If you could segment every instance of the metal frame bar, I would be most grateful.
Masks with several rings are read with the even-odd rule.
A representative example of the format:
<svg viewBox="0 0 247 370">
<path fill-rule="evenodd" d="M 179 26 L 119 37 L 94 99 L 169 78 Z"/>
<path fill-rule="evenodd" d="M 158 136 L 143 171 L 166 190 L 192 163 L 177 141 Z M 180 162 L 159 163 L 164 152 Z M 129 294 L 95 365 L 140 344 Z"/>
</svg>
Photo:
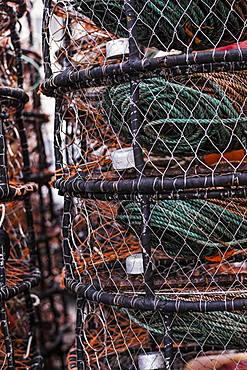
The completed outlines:
<svg viewBox="0 0 247 370">
<path fill-rule="evenodd" d="M 164 343 L 165 369 L 172 369 L 172 334 L 171 321 L 173 313 L 188 312 L 236 311 L 247 309 L 247 299 L 229 299 L 223 296 L 222 300 L 209 302 L 202 299 L 195 301 L 160 300 L 155 294 L 153 286 L 150 259 L 151 254 L 148 223 L 150 215 L 150 199 L 207 199 L 217 197 L 221 199 L 233 197 L 246 197 L 247 174 L 234 172 L 220 175 L 206 175 L 176 178 L 156 177 L 147 177 L 143 174 L 144 162 L 142 150 L 138 142 L 138 130 L 141 124 L 137 109 L 139 101 L 139 84 L 141 79 L 148 78 L 158 75 L 169 78 L 180 75 L 199 72 L 232 71 L 247 69 L 247 49 L 224 51 L 206 51 L 161 58 L 154 58 L 140 59 L 136 33 L 136 23 L 135 0 L 125 0 L 125 10 L 128 22 L 130 54 L 128 61 L 120 63 L 77 70 L 66 65 L 64 70 L 60 73 L 53 75 L 50 62 L 49 47 L 50 36 L 49 31 L 49 17 L 51 13 L 51 0 L 46 0 L 44 4 L 43 29 L 43 59 L 45 63 L 45 81 L 41 86 L 42 92 L 48 96 L 55 96 L 56 102 L 54 130 L 55 134 L 54 142 L 56 162 L 57 178 L 55 186 L 65 198 L 62 226 L 63 232 L 63 250 L 65 269 L 65 283 L 67 288 L 77 296 L 77 316 L 76 329 L 77 363 L 78 370 L 84 369 L 86 365 L 83 360 L 83 335 L 81 327 L 83 321 L 82 306 L 86 300 L 113 306 L 129 308 L 144 311 L 161 311 L 164 319 Z M 131 91 L 131 125 L 136 173 L 136 178 L 112 181 L 100 180 L 86 180 L 79 174 L 70 179 L 66 179 L 67 169 L 63 165 L 63 154 L 61 150 L 61 140 L 60 129 L 62 124 L 63 94 L 74 92 L 86 87 L 117 84 L 124 81 L 130 81 Z M 146 296 L 138 296 L 106 292 L 96 288 L 97 284 L 85 285 L 74 275 L 75 267 L 70 248 L 70 232 L 72 215 L 73 197 L 107 200 L 131 199 L 141 201 L 143 220 L 141 238 L 144 259 Z"/>
</svg>

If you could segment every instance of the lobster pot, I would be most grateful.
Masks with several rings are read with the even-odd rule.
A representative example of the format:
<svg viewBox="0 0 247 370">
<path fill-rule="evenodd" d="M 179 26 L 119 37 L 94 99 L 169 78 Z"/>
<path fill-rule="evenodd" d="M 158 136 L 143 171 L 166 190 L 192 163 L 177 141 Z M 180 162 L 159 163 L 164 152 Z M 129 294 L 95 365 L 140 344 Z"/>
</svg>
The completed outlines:
<svg viewBox="0 0 247 370">
<path fill-rule="evenodd" d="M 53 185 L 65 199 L 62 223 L 63 253 L 65 272 L 65 286 L 77 297 L 75 341 L 67 357 L 68 369 L 93 369 L 184 370 L 236 368 L 246 365 L 246 272 L 245 255 L 247 246 L 246 189 L 247 90 L 246 5 L 243 1 L 196 1 L 192 4 L 188 1 L 105 1 L 76 0 L 57 4 L 46 1 L 44 5 L 43 30 L 43 51 L 45 79 L 41 86 L 42 93 L 56 98 L 54 126 L 55 137 L 54 146 L 56 173 Z"/>
<path fill-rule="evenodd" d="M 0 169 L 0 293 L 1 297 L 0 312 L 1 327 L 0 340 L 0 363 L 2 369 L 41 369 L 43 365 L 38 339 L 38 324 L 37 311 L 39 307 L 39 296 L 30 290 L 39 285 L 40 273 L 36 263 L 36 250 L 33 223 L 33 216 L 30 198 L 33 193 L 37 191 L 38 187 L 30 178 L 30 161 L 26 135 L 23 118 L 23 110 L 29 99 L 28 95 L 24 90 L 23 85 L 24 81 L 19 22 L 26 12 L 27 8 L 27 1 L 8 2 L 4 0 L 1 4 L 0 29 L 1 40 L 0 45 L 1 54 L 0 61 L 1 66 L 0 77 Z"/>
<path fill-rule="evenodd" d="M 51 178 L 53 174 L 49 160 L 49 150 L 46 139 L 48 134 L 49 116 L 42 111 L 42 106 L 37 84 L 41 78 L 40 73 L 41 57 L 37 54 L 28 49 L 25 53 L 24 73 L 26 85 L 29 86 L 30 98 L 23 115 L 29 151 L 30 165 L 32 173 L 30 178 L 38 184 L 38 191 L 32 194 L 32 207 L 34 218 L 34 230 L 36 238 L 37 254 L 37 260 L 41 274 L 41 282 L 40 287 L 37 291 L 41 299 L 38 314 L 40 322 L 39 332 L 40 338 L 41 351 L 45 360 L 44 368 L 61 369 L 65 367 L 64 359 L 67 349 L 63 342 L 64 338 L 64 334 L 68 327 L 67 299 L 63 289 L 60 285 L 62 278 L 62 264 L 60 228 L 60 218 L 61 209 L 55 208 L 54 196 L 50 184 Z"/>
</svg>

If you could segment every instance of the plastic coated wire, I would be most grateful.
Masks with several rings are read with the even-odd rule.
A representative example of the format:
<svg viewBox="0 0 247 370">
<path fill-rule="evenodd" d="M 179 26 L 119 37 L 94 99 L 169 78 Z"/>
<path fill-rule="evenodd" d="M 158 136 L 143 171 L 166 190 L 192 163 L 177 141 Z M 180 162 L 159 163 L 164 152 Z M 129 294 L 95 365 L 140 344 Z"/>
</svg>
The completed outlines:
<svg viewBox="0 0 247 370">
<path fill-rule="evenodd" d="M 138 42 L 146 46 L 152 46 L 163 49 L 168 49 L 175 48 L 184 50 L 189 47 L 195 50 L 211 48 L 223 45 L 230 44 L 246 37 L 246 25 L 247 5 L 245 0 L 236 1 L 232 0 L 228 1 L 224 0 L 197 0 L 192 2 L 191 0 L 182 0 L 178 1 L 172 0 L 153 0 L 147 1 L 143 0 L 139 0 L 135 2 L 137 18 Z M 108 0 L 74 0 L 72 3 L 75 9 L 90 18 L 99 26 L 121 37 L 127 37 L 126 22 L 126 17 L 124 11 L 124 1 Z"/>
<path fill-rule="evenodd" d="M 246 235 L 247 229 L 247 220 L 231 212 L 220 206 L 204 200 L 190 200 L 186 201 L 176 200 L 166 200 L 151 204 L 151 214 L 149 222 L 149 226 L 151 229 L 151 241 L 153 247 L 161 246 L 170 256 L 193 256 L 196 258 L 202 258 L 220 252 L 225 252 L 234 249 L 241 249 L 247 246 L 247 241 Z M 123 202 L 118 216 L 118 221 L 128 225 L 130 230 L 139 232 L 141 227 L 142 217 L 140 208 L 137 203 L 129 202 Z"/>
<path fill-rule="evenodd" d="M 156 154 L 169 155 L 203 154 L 240 148 L 245 148 L 247 133 L 246 128 L 247 116 L 238 112 L 220 87 L 213 81 L 209 81 L 216 95 L 215 97 L 179 83 L 172 83 L 160 78 L 155 78 L 140 82 L 140 102 L 139 107 L 142 124 L 140 131 L 140 145 Z M 107 89 L 104 96 L 103 108 L 106 116 L 114 131 L 122 137 L 131 142 L 130 115 L 130 93 L 129 84 L 124 84 Z"/>
</svg>

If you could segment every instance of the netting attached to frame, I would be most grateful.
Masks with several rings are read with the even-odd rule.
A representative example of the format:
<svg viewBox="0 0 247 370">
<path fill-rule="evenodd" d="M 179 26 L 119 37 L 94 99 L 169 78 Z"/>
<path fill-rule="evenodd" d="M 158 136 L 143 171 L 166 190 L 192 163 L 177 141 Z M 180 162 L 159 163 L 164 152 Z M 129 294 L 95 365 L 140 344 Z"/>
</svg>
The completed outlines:
<svg viewBox="0 0 247 370">
<path fill-rule="evenodd" d="M 247 108 L 246 65 L 247 58 L 246 25 L 247 8 L 245 1 L 94 1 L 76 1 L 45 2 L 43 27 L 43 44 L 46 79 L 40 88 L 44 93 L 56 97 L 55 133 L 56 178 L 54 184 L 65 198 L 63 222 L 63 240 L 66 286 L 77 294 L 77 324 L 75 348 L 71 349 L 68 359 L 69 369 L 194 369 L 222 369 L 228 364 L 233 370 L 246 365 L 246 270 L 245 257 L 247 244 L 246 233 L 246 137 Z"/>
</svg>

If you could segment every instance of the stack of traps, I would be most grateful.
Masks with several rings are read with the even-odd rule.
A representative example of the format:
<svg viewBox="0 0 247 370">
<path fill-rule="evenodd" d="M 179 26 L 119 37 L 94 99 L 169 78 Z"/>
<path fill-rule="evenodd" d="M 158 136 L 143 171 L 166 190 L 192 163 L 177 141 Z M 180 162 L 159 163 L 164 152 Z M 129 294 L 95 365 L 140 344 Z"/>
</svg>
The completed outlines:
<svg viewBox="0 0 247 370">
<path fill-rule="evenodd" d="M 51 189 L 48 185 L 52 175 L 44 141 L 44 134 L 49 117 L 42 112 L 40 96 L 38 92 L 40 80 L 41 56 L 34 50 L 33 43 L 31 8 L 30 2 L 24 0 L 8 1 L 2 0 L 0 6 L 0 168 L 0 319 L 1 323 L 0 342 L 0 368 L 9 370 L 42 369 L 45 365 L 47 369 L 63 369 L 65 365 L 62 338 L 62 331 L 66 323 L 66 314 L 63 295 L 59 289 L 59 283 L 61 271 L 60 234 L 58 216 L 54 207 Z M 23 36 L 21 24 L 27 27 L 30 35 L 27 41 Z M 59 344 L 59 352 L 54 345 Z"/>
<path fill-rule="evenodd" d="M 43 31 L 43 52 L 45 80 L 41 87 L 43 93 L 56 99 L 54 127 L 55 135 L 54 146 L 56 165 L 56 177 L 53 184 L 64 198 L 63 231 L 63 249 L 65 269 L 65 285 L 77 298 L 75 342 L 67 357 L 68 369 L 135 370 L 162 370 L 247 369 L 246 260 L 247 203 L 246 198 L 247 174 L 246 170 L 247 116 L 247 41 L 246 2 L 242 0 L 219 1 L 203 0 L 190 1 L 78 0 L 58 2 L 46 0 L 44 6 Z"/>
</svg>

